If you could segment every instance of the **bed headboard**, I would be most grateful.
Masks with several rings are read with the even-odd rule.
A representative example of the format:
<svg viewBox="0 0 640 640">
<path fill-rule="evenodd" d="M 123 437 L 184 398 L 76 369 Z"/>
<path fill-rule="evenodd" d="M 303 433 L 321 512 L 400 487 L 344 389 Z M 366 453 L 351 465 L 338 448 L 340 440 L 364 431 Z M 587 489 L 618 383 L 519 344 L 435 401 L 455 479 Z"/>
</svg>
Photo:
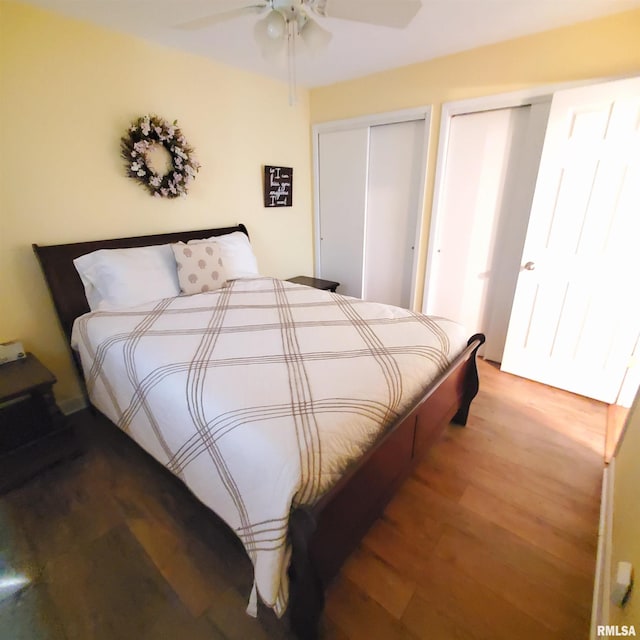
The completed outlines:
<svg viewBox="0 0 640 640">
<path fill-rule="evenodd" d="M 76 318 L 89 311 L 83 285 L 73 263 L 74 258 L 99 249 L 127 248 L 170 243 L 223 235 L 237 231 L 250 235 L 243 223 L 233 227 L 199 230 L 123 238 L 83 242 L 68 244 L 41 246 L 36 244 L 32 245 L 43 271 L 61 324 L 68 341 L 70 341 L 73 323 Z"/>
</svg>

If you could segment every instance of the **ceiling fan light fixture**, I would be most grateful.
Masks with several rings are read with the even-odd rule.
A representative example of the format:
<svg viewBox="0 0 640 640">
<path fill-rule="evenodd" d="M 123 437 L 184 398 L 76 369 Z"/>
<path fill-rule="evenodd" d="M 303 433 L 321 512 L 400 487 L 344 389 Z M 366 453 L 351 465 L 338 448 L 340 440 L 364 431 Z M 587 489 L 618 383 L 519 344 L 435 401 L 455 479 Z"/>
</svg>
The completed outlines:
<svg viewBox="0 0 640 640">
<path fill-rule="evenodd" d="M 286 22 L 284 16 L 279 11 L 273 10 L 266 16 L 265 20 L 266 35 L 270 38 L 274 40 L 282 38 L 285 32 L 286 26 Z"/>
<path fill-rule="evenodd" d="M 309 16 L 313 15 L 322 18 L 336 18 L 380 26 L 399 28 L 405 28 L 420 10 L 423 0 L 233 0 L 238 6 L 220 10 L 212 15 L 202 17 L 177 26 L 184 29 L 202 28 L 232 18 L 250 13 L 267 14 L 254 24 L 254 37 L 261 51 L 262 57 L 273 63 L 283 52 L 287 63 L 290 104 L 295 103 L 296 75 L 295 55 L 296 51 L 296 40 L 300 38 L 311 55 L 315 54 L 326 48 L 333 35 Z M 242 2 L 249 3 L 242 6 Z"/>
<path fill-rule="evenodd" d="M 256 22 L 254 29 L 254 37 L 260 48 L 262 56 L 267 59 L 273 59 L 281 52 L 285 44 L 286 24 L 282 15 L 277 11 L 271 11 L 266 17 Z"/>
<path fill-rule="evenodd" d="M 299 34 L 309 51 L 313 54 L 323 51 L 328 45 L 332 38 L 332 34 L 328 31 L 320 26 L 315 20 L 308 18 L 299 30 Z"/>
</svg>

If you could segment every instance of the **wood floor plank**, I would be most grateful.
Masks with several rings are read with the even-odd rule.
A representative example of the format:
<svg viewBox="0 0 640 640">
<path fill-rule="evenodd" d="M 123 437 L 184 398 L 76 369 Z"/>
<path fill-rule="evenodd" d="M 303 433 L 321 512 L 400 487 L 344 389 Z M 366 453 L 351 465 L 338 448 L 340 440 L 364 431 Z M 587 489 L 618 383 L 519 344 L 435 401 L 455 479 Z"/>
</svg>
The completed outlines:
<svg viewBox="0 0 640 640">
<path fill-rule="evenodd" d="M 630 410 L 629 408 L 618 405 L 609 405 L 607 408 L 606 433 L 605 438 L 605 462 L 609 463 L 613 457 L 619 440 L 622 434 L 626 420 Z"/>
<path fill-rule="evenodd" d="M 416 579 L 424 569 L 423 557 L 428 557 L 434 550 L 443 532 L 454 529 L 479 541 L 497 557 L 514 567 L 520 567 L 541 585 L 541 590 L 549 587 L 575 598 L 578 602 L 587 603 L 585 611 L 591 606 L 592 575 L 588 575 L 539 546 L 533 545 L 524 538 L 475 512 L 457 503 L 445 499 L 414 477 L 407 481 L 387 509 L 385 518 L 394 517 L 402 519 L 410 512 L 412 522 L 420 522 L 419 513 L 423 512 L 438 518 L 440 525 L 440 535 L 428 545 L 410 546 L 412 539 L 411 530 L 407 528 L 404 538 L 394 538 L 395 531 L 388 531 L 378 544 L 376 552 L 384 554 Z M 371 545 L 368 535 L 363 541 L 364 545 Z M 390 541 L 388 545 L 383 544 L 386 539 Z M 598 521 L 594 518 L 593 529 Z M 415 558 L 412 565 L 411 556 Z M 409 543 L 402 544 L 407 539 Z"/>
<path fill-rule="evenodd" d="M 194 620 L 157 571 L 126 527 L 122 525 L 84 547 L 58 556 L 48 563 L 45 570 L 45 584 L 61 615 L 67 640 L 127 640 L 133 638 L 141 640 L 170 639 L 179 638 L 187 626 L 190 640 L 222 640 L 223 636 L 206 620 Z"/>
<path fill-rule="evenodd" d="M 198 560 L 203 555 L 199 553 L 189 553 L 189 547 L 184 544 L 185 538 L 184 532 L 176 533 L 159 522 L 138 518 L 127 521 L 129 528 L 161 574 L 186 606 L 192 616 L 198 617 L 204 614 L 217 595 L 225 586 L 224 580 L 218 580 L 215 572 L 206 576 L 202 574 Z"/>
<path fill-rule="evenodd" d="M 534 546 L 537 546 L 563 560 L 586 575 L 593 575 L 595 567 L 595 548 L 581 544 L 568 532 L 563 532 L 543 521 L 532 516 L 526 511 L 471 485 L 467 489 L 460 502 L 462 506 L 503 527 L 524 539 Z"/>
<path fill-rule="evenodd" d="M 14 512 L 18 513 L 23 531 L 35 553 L 33 560 L 42 566 L 49 559 L 72 549 L 77 539 L 95 540 L 121 522 L 120 512 L 106 485 L 102 484 L 101 478 L 108 474 L 108 464 L 99 456 L 89 456 L 71 462 L 68 466 L 49 469 L 35 480 L 22 488 L 7 495 L 7 500 Z M 89 484 L 79 481 L 89 473 L 95 476 L 96 481 Z"/>
<path fill-rule="evenodd" d="M 473 630 L 466 629 L 460 621 L 459 615 L 449 617 L 441 610 L 439 605 L 426 600 L 416 593 L 408 605 L 402 620 L 405 627 L 422 640 L 477 640 L 480 636 L 474 635 Z"/>
<path fill-rule="evenodd" d="M 170 479 L 165 478 L 155 490 L 145 487 L 145 501 L 140 500 L 140 485 L 135 489 L 137 483 L 135 479 L 130 478 L 115 488 L 117 502 L 122 508 L 124 520 L 154 562 L 177 591 L 199 585 L 198 591 L 207 591 L 219 587 L 218 580 L 227 588 L 231 586 L 241 592 L 248 592 L 252 585 L 252 565 L 240 542 L 226 525 L 200 503 L 180 485 L 171 487 L 173 495 L 163 483 Z M 196 574 L 193 584 L 189 585 L 190 566 Z M 186 571 L 183 581 L 178 579 Z"/>
<path fill-rule="evenodd" d="M 383 607 L 396 619 L 401 618 L 415 590 L 415 583 L 403 576 L 375 555 L 363 549 L 358 549 L 346 562 L 341 573 L 348 578 L 362 590 L 368 593 L 371 598 Z"/>
<path fill-rule="evenodd" d="M 458 570 L 449 563 L 434 556 L 429 563 L 428 571 L 422 576 L 416 592 L 422 599 L 436 607 L 446 615 L 464 625 L 465 629 L 475 637 L 484 640 L 539 640 L 540 638 L 553 639 L 556 635 L 539 622 L 507 601 Z"/>
<path fill-rule="evenodd" d="M 420 524 L 421 514 L 438 518 L 441 532 L 449 527 L 481 540 L 499 557 L 504 559 L 515 567 L 521 565 L 542 584 L 574 596 L 577 601 L 590 603 L 590 596 L 592 588 L 592 575 L 587 575 L 541 547 L 530 544 L 527 540 L 487 518 L 457 503 L 444 498 L 422 482 L 418 475 L 407 480 L 387 509 L 385 518 L 393 518 L 396 513 L 401 514 L 410 512 L 413 520 Z M 392 554 L 402 540 L 392 543 L 386 554 Z M 421 544 L 419 554 L 435 546 L 433 542 L 430 546 Z M 592 528 L 595 532 L 597 524 L 597 519 L 594 515 Z M 368 545 L 368 538 L 364 538 L 364 544 Z M 404 564 L 411 566 L 408 558 Z"/>
<path fill-rule="evenodd" d="M 516 446 L 509 439 L 507 435 L 502 439 L 496 435 L 483 432 L 480 426 L 475 426 L 466 430 L 463 438 L 461 433 L 456 433 L 456 440 L 458 444 L 475 455 L 489 453 L 501 458 L 509 460 L 534 472 L 551 478 L 588 498 L 596 497 L 599 493 L 599 482 L 593 479 L 590 473 L 594 466 L 601 464 L 597 456 L 591 463 L 580 463 L 573 459 L 569 449 L 561 454 L 546 451 L 534 450 L 530 447 Z"/>
<path fill-rule="evenodd" d="M 418 467 L 415 475 L 437 492 L 439 487 L 431 482 L 434 472 L 443 477 L 448 475 L 459 478 L 458 484 L 465 487 L 472 484 L 493 494 L 513 504 L 527 509 L 549 522 L 569 531 L 586 531 L 589 538 L 593 536 L 593 520 L 597 515 L 597 511 L 591 503 L 577 498 L 573 492 L 565 487 L 557 485 L 542 477 L 506 460 L 490 460 L 484 459 L 471 466 L 464 463 L 468 458 L 465 451 L 453 444 L 447 449 L 444 442 L 428 459 Z M 448 452 L 455 449 L 452 455 Z"/>
<path fill-rule="evenodd" d="M 604 434 L 602 424 L 606 414 L 606 404 L 516 376 L 500 372 L 496 364 L 480 361 L 483 393 L 477 398 L 476 417 L 490 417 L 489 422 L 512 434 L 521 431 L 531 437 L 532 441 L 551 446 L 559 443 L 564 450 L 567 439 L 578 445 L 573 452 L 578 457 L 601 454 Z"/>
<path fill-rule="evenodd" d="M 409 581 L 414 582 L 423 570 L 435 546 L 437 540 L 429 538 L 427 543 L 412 539 L 411 535 L 407 535 L 400 532 L 393 522 L 385 517 L 374 524 L 362 541 L 361 546 L 375 555 Z"/>
<path fill-rule="evenodd" d="M 436 548 L 435 555 L 444 560 L 484 587 L 492 591 L 554 632 L 573 630 L 587 632 L 585 625 L 587 611 L 575 604 L 562 592 L 544 587 L 521 569 L 505 562 L 479 541 L 452 528 L 445 531 Z"/>
<path fill-rule="evenodd" d="M 554 412 L 549 410 L 549 406 L 542 404 L 529 407 L 527 414 L 523 415 L 520 400 L 506 399 L 498 411 L 495 407 L 495 398 L 480 397 L 475 425 L 491 433 L 497 433 L 501 437 L 506 437 L 516 444 L 527 443 L 560 456 L 566 454 L 567 442 L 578 445 L 573 453 L 579 459 L 590 463 L 593 456 L 599 456 L 603 445 L 603 435 L 601 429 L 595 430 L 590 426 L 595 421 L 600 422 L 604 417 L 604 410 L 599 407 L 591 413 L 580 412 L 576 414 L 567 411 L 563 413 L 560 407 Z"/>
<path fill-rule="evenodd" d="M 0 637 L 4 640 L 67 640 L 60 619 L 48 596 L 46 586 L 40 583 L 36 583 L 29 586 L 17 596 L 0 602 Z"/>
<path fill-rule="evenodd" d="M 470 482 L 471 477 L 475 477 L 476 470 L 466 470 L 470 472 L 465 474 L 465 469 L 461 469 L 459 464 L 448 465 L 443 463 L 437 465 L 435 456 L 429 456 L 426 463 L 426 461 L 418 465 L 413 477 L 417 477 L 433 490 L 446 498 L 457 502 L 461 498 Z"/>
<path fill-rule="evenodd" d="M 347 578 L 343 576 L 333 586 L 331 596 L 326 605 L 326 614 L 347 635 L 350 640 L 409 640 L 416 637 L 397 620 L 387 614 L 386 610 L 361 590 Z"/>
<path fill-rule="evenodd" d="M 589 618 L 593 585 L 592 576 L 588 576 L 544 550 L 530 544 L 520 537 L 492 522 L 477 517 L 472 519 L 461 518 L 452 523 L 443 525 L 444 531 L 453 530 L 472 539 L 486 549 L 497 561 L 505 564 L 514 570 L 512 580 L 504 584 L 507 591 L 520 570 L 538 585 L 541 593 L 551 590 L 564 594 L 567 599 L 572 602 L 572 608 L 577 604 L 585 617 Z"/>
</svg>

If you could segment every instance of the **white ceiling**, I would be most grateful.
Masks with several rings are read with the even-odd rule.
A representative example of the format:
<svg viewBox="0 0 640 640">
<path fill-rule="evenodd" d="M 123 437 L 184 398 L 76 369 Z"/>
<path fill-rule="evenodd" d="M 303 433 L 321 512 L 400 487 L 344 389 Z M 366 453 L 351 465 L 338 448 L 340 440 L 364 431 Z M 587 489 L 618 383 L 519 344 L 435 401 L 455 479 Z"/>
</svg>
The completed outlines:
<svg viewBox="0 0 640 640">
<path fill-rule="evenodd" d="M 334 35 L 327 50 L 314 56 L 298 47 L 297 66 L 298 85 L 311 87 L 324 85 L 513 38 L 640 7 L 640 0 L 422 0 L 422 7 L 413 22 L 404 31 L 329 18 L 318 18 L 318 22 Z M 285 80 L 287 73 L 284 56 L 279 64 L 263 60 L 253 37 L 253 26 L 259 18 L 253 15 L 245 15 L 195 31 L 177 29 L 177 25 L 217 12 L 222 7 L 243 4 L 242 0 L 26 0 L 28 3 L 172 47 L 203 55 L 230 65 Z"/>
</svg>

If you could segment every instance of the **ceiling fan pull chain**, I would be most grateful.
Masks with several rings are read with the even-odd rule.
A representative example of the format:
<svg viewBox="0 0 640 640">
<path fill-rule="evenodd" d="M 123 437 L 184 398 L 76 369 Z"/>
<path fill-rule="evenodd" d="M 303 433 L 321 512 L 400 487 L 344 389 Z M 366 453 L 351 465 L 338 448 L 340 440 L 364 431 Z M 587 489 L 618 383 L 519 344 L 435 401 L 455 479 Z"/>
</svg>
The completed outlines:
<svg viewBox="0 0 640 640">
<path fill-rule="evenodd" d="M 296 73 L 295 50 L 296 31 L 297 25 L 294 20 L 289 20 L 287 23 L 287 55 L 288 73 L 289 95 L 289 105 L 294 107 L 296 100 Z"/>
</svg>

